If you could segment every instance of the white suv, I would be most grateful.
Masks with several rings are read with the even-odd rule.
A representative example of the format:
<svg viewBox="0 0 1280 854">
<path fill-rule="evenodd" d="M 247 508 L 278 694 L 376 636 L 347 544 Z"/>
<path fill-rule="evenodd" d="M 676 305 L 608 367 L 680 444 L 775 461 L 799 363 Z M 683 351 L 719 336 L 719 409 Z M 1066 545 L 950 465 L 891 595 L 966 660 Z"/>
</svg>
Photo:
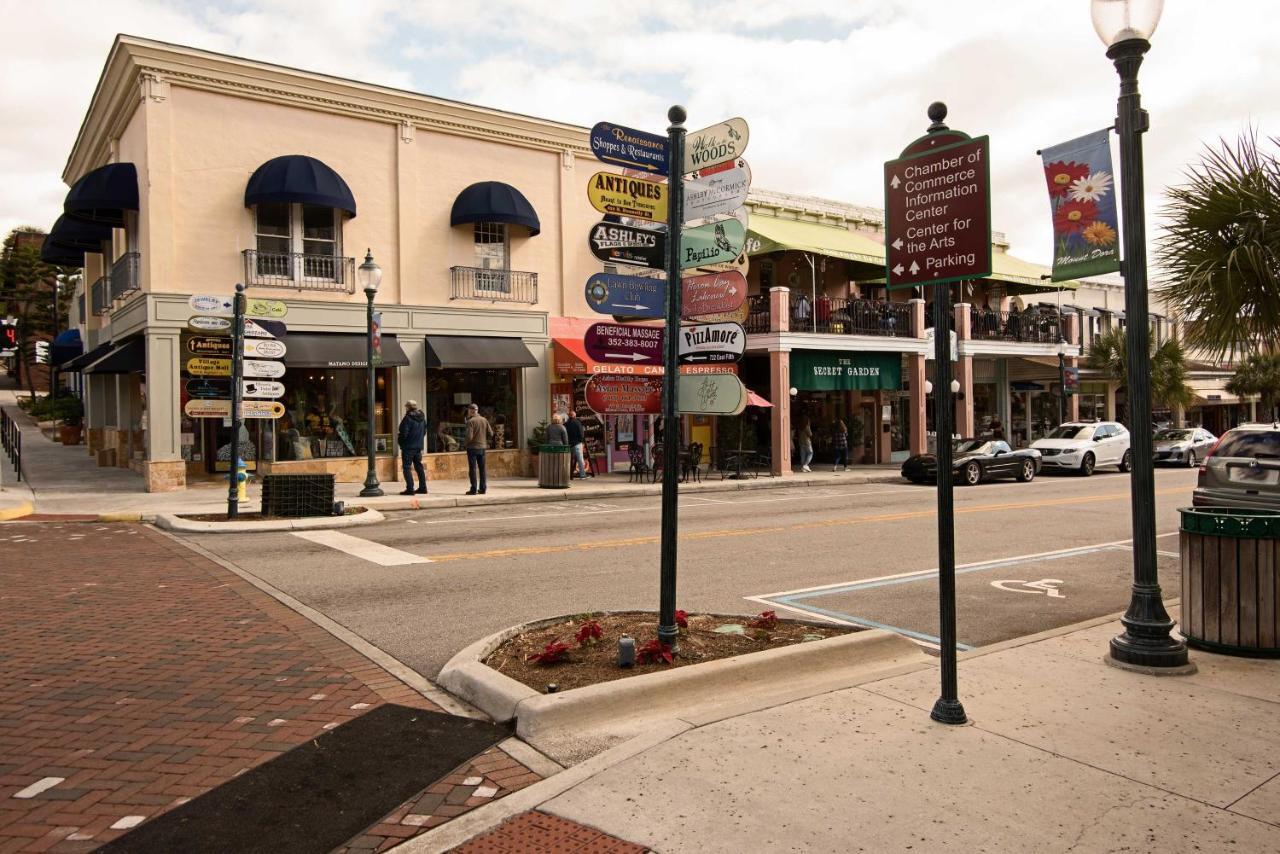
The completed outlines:
<svg viewBox="0 0 1280 854">
<path fill-rule="evenodd" d="M 1031 446 L 1042 453 L 1042 467 L 1046 470 L 1072 470 L 1088 477 L 1098 465 L 1115 465 L 1122 472 L 1127 472 L 1131 469 L 1130 435 L 1126 427 L 1116 422 L 1102 421 L 1098 422 L 1069 422 L 1058 427 L 1048 437 L 1034 441 Z"/>
</svg>

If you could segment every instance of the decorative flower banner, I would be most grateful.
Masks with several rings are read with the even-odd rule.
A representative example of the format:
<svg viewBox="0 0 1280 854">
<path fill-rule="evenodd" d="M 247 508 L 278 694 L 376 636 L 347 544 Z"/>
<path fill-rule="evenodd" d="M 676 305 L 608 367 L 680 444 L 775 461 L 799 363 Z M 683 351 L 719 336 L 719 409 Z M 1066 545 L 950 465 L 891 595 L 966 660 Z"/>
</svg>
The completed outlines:
<svg viewBox="0 0 1280 854">
<path fill-rule="evenodd" d="M 1054 254 L 1052 281 L 1058 281 L 1118 271 L 1120 267 L 1116 201 L 1108 128 L 1046 149 L 1041 151 L 1049 193 L 1054 227 Z"/>
</svg>

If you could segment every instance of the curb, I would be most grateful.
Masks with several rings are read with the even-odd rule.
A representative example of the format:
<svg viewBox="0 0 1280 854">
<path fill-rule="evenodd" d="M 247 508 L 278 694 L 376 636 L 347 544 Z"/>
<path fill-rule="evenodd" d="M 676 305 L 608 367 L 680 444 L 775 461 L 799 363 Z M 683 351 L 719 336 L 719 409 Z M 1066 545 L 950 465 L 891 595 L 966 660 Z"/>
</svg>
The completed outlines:
<svg viewBox="0 0 1280 854">
<path fill-rule="evenodd" d="M 31 502 L 25 501 L 18 504 L 0 508 L 0 521 L 7 521 L 17 519 L 21 517 L 29 515 L 34 512 L 34 508 Z"/>
<path fill-rule="evenodd" d="M 750 706 L 778 694 L 819 693 L 846 686 L 884 668 L 925 663 L 919 646 L 899 635 L 883 630 L 865 630 L 820 641 L 813 641 L 610 681 L 554 694 L 543 694 L 484 665 L 482 659 L 509 637 L 549 621 L 540 620 L 502 630 L 463 649 L 444 666 L 436 678 L 437 683 L 501 723 L 515 719 L 517 735 L 526 739 L 552 730 L 589 729 L 595 724 L 614 726 L 628 718 L 679 717 L 694 723 L 720 716 L 713 709 Z"/>
<path fill-rule="evenodd" d="M 214 522 L 187 520 L 173 514 L 156 514 L 154 522 L 158 528 L 177 533 L 226 533 L 287 531 L 344 528 L 372 524 L 382 521 L 386 518 L 377 510 L 366 508 L 361 513 L 338 517 L 314 517 L 290 520 L 258 520 L 239 522 Z M 107 520 L 100 516 L 103 521 L 139 521 L 136 519 L 119 519 Z M 134 514 L 108 514 L 113 515 L 138 515 Z"/>
</svg>

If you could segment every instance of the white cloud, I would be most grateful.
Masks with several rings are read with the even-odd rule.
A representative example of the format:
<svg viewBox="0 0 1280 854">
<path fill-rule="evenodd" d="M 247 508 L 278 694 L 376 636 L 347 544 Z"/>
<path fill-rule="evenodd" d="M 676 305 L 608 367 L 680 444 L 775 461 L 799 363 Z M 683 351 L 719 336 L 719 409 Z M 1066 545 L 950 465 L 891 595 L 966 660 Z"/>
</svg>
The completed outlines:
<svg viewBox="0 0 1280 854">
<path fill-rule="evenodd" d="M 881 165 L 926 128 L 925 106 L 934 99 L 948 102 L 952 126 L 992 136 L 993 224 L 1009 236 L 1015 253 L 1034 261 L 1048 261 L 1050 224 L 1037 149 L 1109 125 L 1114 117 L 1118 80 L 1089 22 L 1088 4 L 1018 0 L 909 0 L 710 2 L 655 2 L 641 12 L 588 0 L 493 0 L 482 8 L 450 2 L 246 0 L 215 8 L 130 0 L 107 4 L 0 2 L 0 16 L 20 34 L 0 57 L 0 115 L 18 118 L 4 126 L 0 158 L 0 229 L 22 222 L 50 224 L 65 190 L 57 180 L 115 31 L 119 30 L 585 125 L 604 119 L 661 131 L 670 102 L 686 104 L 694 128 L 737 114 L 751 123 L 749 157 L 758 186 L 876 206 L 882 202 Z M 1264 134 L 1280 134 L 1280 66 L 1270 60 L 1274 32 L 1264 0 L 1236 0 L 1226 14 L 1220 5 L 1169 2 L 1140 80 L 1153 125 L 1145 139 L 1148 210 L 1154 223 L 1161 191 L 1209 141 L 1256 123 Z"/>
</svg>

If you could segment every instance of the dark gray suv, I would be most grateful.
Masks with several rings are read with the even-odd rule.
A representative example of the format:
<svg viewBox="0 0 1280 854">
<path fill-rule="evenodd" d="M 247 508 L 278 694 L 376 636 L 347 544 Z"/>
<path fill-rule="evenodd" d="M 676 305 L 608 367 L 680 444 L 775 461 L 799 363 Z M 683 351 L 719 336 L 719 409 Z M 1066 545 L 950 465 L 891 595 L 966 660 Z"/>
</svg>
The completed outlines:
<svg viewBox="0 0 1280 854">
<path fill-rule="evenodd" d="M 1193 506 L 1207 506 L 1280 510 L 1280 424 L 1246 424 L 1229 430 L 1212 450 L 1199 468 L 1198 482 L 1193 494 Z"/>
</svg>

